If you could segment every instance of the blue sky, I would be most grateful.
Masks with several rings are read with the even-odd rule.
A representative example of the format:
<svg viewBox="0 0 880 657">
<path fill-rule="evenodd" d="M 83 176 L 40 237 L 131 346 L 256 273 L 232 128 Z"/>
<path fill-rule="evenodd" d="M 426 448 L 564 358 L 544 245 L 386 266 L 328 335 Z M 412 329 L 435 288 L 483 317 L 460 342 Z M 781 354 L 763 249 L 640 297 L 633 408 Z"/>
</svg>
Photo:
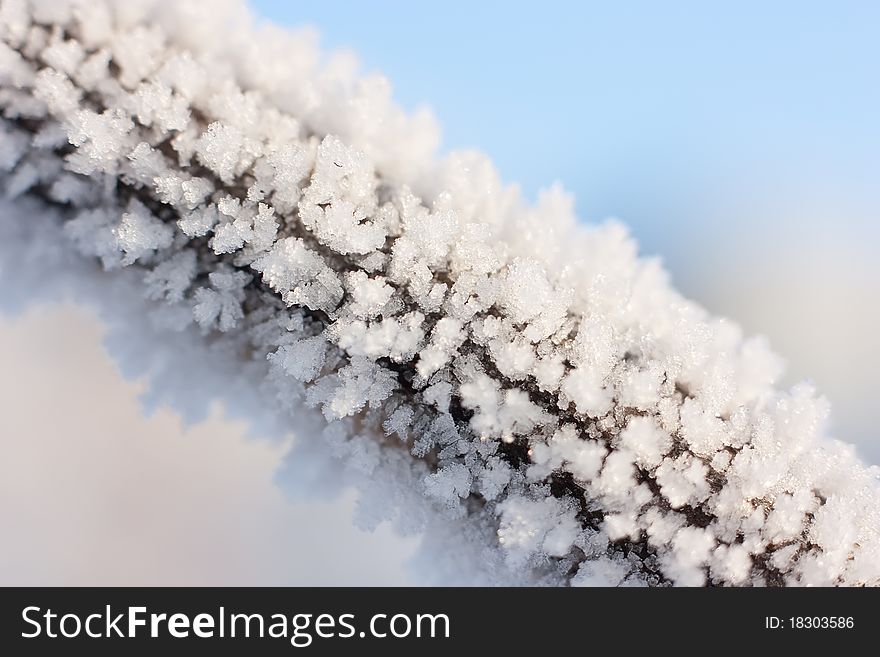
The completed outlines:
<svg viewBox="0 0 880 657">
<path fill-rule="evenodd" d="M 752 221 L 769 210 L 801 209 L 801 205 L 878 207 L 877 175 L 880 171 L 880 87 L 876 73 L 880 55 L 880 3 L 870 2 L 454 2 L 430 3 L 378 0 L 371 2 L 253 0 L 257 12 L 279 23 L 316 25 L 327 47 L 350 47 L 358 53 L 366 69 L 383 71 L 392 81 L 397 99 L 405 106 L 431 105 L 443 126 L 446 147 L 474 146 L 490 154 L 506 180 L 519 182 L 528 195 L 558 179 L 575 194 L 580 215 L 588 221 L 616 215 L 632 226 L 647 252 L 663 252 L 675 271 L 679 269 L 677 245 L 685 228 L 706 239 L 706 221 Z"/>
<path fill-rule="evenodd" d="M 278 24 L 316 26 L 326 48 L 349 48 L 358 54 L 365 70 L 381 70 L 392 82 L 397 100 L 405 107 L 431 106 L 443 129 L 445 149 L 473 146 L 489 154 L 507 182 L 518 182 L 528 197 L 557 180 L 574 193 L 579 216 L 587 222 L 615 216 L 630 226 L 645 253 L 662 255 L 678 287 L 717 313 L 735 317 L 750 333 L 763 332 L 789 361 L 789 382 L 809 376 L 831 398 L 838 435 L 857 440 L 880 463 L 880 443 L 873 418 L 875 374 L 880 367 L 880 260 L 876 255 L 880 237 L 880 2 L 742 1 L 734 3 L 682 1 L 570 2 L 469 2 L 250 0 L 257 13 Z"/>
</svg>

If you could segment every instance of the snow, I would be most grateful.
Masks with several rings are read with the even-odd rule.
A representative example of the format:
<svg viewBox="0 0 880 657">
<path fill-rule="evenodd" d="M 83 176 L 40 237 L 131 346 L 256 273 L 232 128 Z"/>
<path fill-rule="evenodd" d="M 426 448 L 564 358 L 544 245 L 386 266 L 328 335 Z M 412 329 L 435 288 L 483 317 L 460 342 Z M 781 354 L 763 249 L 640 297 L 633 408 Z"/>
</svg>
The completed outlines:
<svg viewBox="0 0 880 657">
<path fill-rule="evenodd" d="M 214 358 L 260 374 L 259 401 L 289 411 L 304 405 L 320 409 L 323 441 L 357 473 L 366 491 L 360 512 L 367 526 L 389 517 L 477 560 L 456 566 L 482 581 L 555 584 L 877 584 L 880 580 L 880 501 L 875 472 L 827 434 L 827 403 L 805 384 L 788 391 L 776 388 L 782 364 L 762 339 L 745 338 L 735 323 L 714 317 L 674 291 L 657 260 L 640 259 L 635 242 L 619 222 L 590 227 L 577 222 L 570 197 L 555 187 L 530 206 L 475 152 L 436 158 L 437 131 L 426 114 L 408 116 L 391 102 L 389 85 L 381 77 L 360 78 L 345 57 L 322 58 L 309 37 L 255 27 L 237 2 L 214 6 L 200 23 L 193 20 L 196 3 L 68 1 L 3 6 L 0 16 L 0 183 L 17 208 L 43 208 L 63 249 L 102 263 L 109 277 L 135 274 L 141 293 L 161 306 L 149 314 L 157 325 L 202 332 Z"/>
</svg>

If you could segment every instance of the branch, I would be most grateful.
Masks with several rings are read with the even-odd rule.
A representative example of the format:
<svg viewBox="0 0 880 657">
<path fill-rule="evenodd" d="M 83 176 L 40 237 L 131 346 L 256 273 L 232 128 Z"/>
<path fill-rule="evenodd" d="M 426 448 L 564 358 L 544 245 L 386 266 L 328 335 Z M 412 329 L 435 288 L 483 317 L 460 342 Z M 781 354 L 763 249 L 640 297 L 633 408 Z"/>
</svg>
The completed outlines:
<svg viewBox="0 0 880 657">
<path fill-rule="evenodd" d="M 528 208 L 480 156 L 458 154 L 439 162 L 430 155 L 436 137 L 425 117 L 408 118 L 390 102 L 385 83 L 341 76 L 332 62 L 325 67 L 302 37 L 253 28 L 241 7 L 209 8 L 202 29 L 187 31 L 194 18 L 173 3 L 58 2 L 33 4 L 3 0 L 0 10 L 0 176 L 8 196 L 38 201 L 63 216 L 63 238 L 87 258 L 99 258 L 106 270 L 141 269 L 148 298 L 164 301 L 181 330 L 195 323 L 207 338 L 234 336 L 237 358 L 262 360 L 281 395 L 320 409 L 328 425 L 325 434 L 348 459 L 375 477 L 387 476 L 403 454 L 419 476 L 411 486 L 443 512 L 491 529 L 485 548 L 523 582 L 559 584 L 864 585 L 880 582 L 879 498 L 874 474 L 845 446 L 824 437 L 825 402 L 803 384 L 786 393 L 773 387 L 782 367 L 761 339 L 743 339 L 739 329 L 676 294 L 657 261 L 638 259 L 635 245 L 620 225 L 584 226 L 575 221 L 568 197 L 554 188 Z"/>
</svg>

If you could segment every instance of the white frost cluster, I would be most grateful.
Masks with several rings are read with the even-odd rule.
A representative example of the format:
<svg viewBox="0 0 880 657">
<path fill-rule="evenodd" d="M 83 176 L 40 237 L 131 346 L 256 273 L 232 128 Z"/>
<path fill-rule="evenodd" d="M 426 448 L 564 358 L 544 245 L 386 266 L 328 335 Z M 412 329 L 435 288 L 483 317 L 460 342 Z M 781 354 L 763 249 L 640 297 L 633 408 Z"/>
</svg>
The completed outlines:
<svg viewBox="0 0 880 657">
<path fill-rule="evenodd" d="M 389 498 L 372 503 L 379 509 L 419 491 L 442 513 L 469 520 L 499 581 L 580 585 L 863 585 L 880 583 L 880 499 L 875 472 L 859 463 L 852 449 L 825 437 L 826 403 L 807 386 L 777 391 L 780 362 L 760 339 L 744 339 L 737 326 L 709 314 L 671 289 L 659 262 L 638 258 L 635 245 L 620 225 L 585 226 L 576 222 L 568 196 L 554 187 L 529 208 L 478 153 L 458 153 L 438 161 L 431 155 L 438 139 L 429 116 L 409 117 L 393 105 L 384 79 L 356 77 L 344 58 L 323 58 L 306 36 L 253 26 L 245 10 L 234 2 L 112 2 L 105 0 L 1 0 L 0 16 L 0 180 L 7 198 L 51 206 L 62 219 L 58 237 L 109 269 L 139 269 L 148 298 L 165 302 L 166 324 L 228 338 L 227 358 L 262 363 L 282 405 L 296 399 L 321 410 L 326 421 L 325 438 L 360 471 L 389 481 Z"/>
</svg>

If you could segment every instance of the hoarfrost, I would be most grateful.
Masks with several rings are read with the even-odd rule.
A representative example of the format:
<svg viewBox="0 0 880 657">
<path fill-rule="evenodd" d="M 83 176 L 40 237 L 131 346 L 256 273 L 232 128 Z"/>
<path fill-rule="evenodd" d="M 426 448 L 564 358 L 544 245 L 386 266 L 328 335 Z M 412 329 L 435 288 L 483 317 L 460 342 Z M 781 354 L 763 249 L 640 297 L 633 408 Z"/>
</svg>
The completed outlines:
<svg viewBox="0 0 880 657">
<path fill-rule="evenodd" d="M 170 306 L 155 317 L 180 328 L 194 321 L 216 347 L 211 358 L 244 365 L 266 377 L 265 403 L 287 408 L 297 399 L 320 410 L 327 424 L 323 440 L 361 476 L 363 525 L 391 518 L 409 530 L 422 530 L 449 554 L 480 555 L 453 566 L 483 581 L 550 584 L 663 585 L 855 585 L 880 583 L 880 498 L 875 473 L 826 433 L 827 403 L 806 385 L 779 391 L 780 361 L 761 339 L 744 339 L 739 329 L 678 295 L 657 261 L 639 259 L 635 243 L 619 223 L 588 227 L 575 221 L 570 198 L 555 188 L 529 208 L 478 153 L 458 153 L 436 160 L 437 135 L 426 115 L 409 117 L 391 103 L 387 83 L 326 65 L 310 42 L 292 34 L 260 32 L 236 2 L 211 5 L 204 25 L 192 25 L 186 3 L 131 2 L 123 12 L 107 0 L 58 0 L 0 12 L 0 180 L 13 208 L 6 223 L 41 206 L 60 239 L 108 270 L 139 270 L 145 296 Z"/>
</svg>

